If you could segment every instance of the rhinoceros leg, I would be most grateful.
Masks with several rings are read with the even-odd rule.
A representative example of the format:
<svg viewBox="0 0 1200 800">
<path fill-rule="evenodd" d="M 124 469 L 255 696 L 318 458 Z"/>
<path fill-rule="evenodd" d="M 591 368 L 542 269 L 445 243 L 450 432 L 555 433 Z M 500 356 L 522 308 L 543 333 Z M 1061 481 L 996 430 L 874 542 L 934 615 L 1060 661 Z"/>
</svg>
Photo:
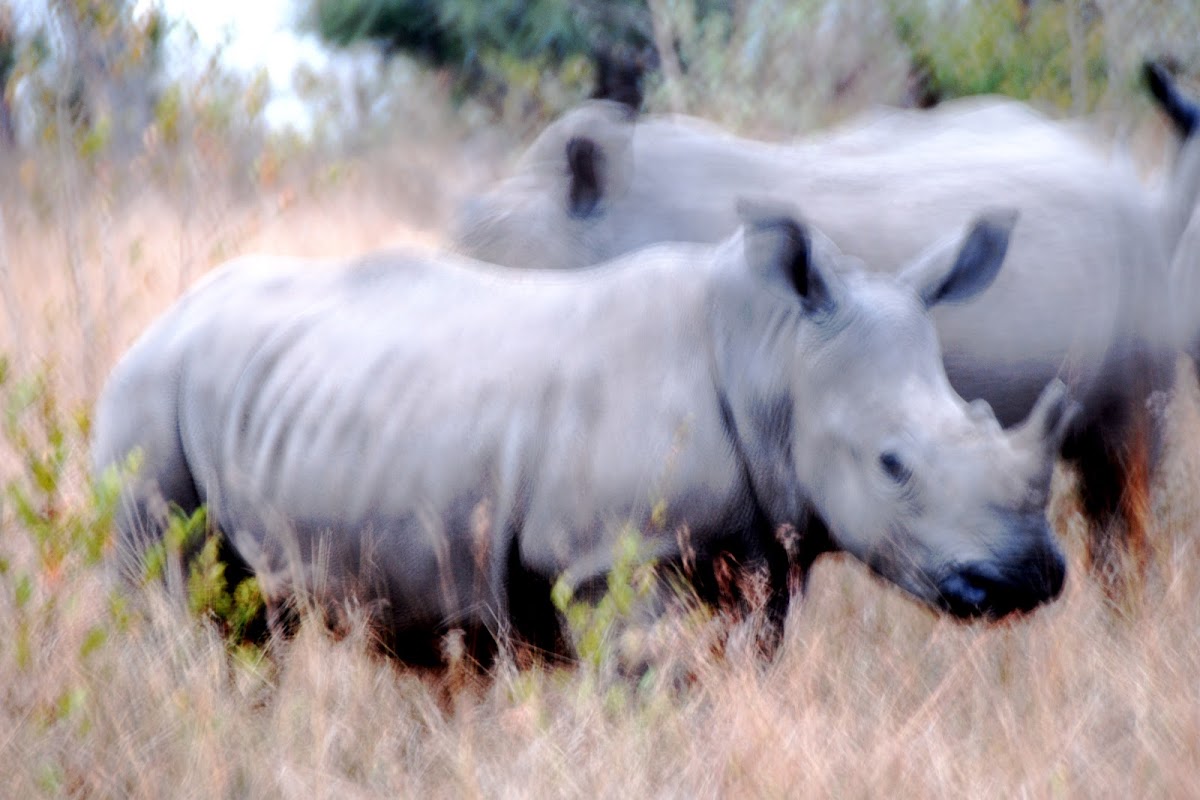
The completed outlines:
<svg viewBox="0 0 1200 800">
<path fill-rule="evenodd" d="M 749 622 L 756 654 L 767 660 L 773 659 L 782 645 L 786 619 L 790 604 L 789 579 L 791 568 L 786 552 L 780 549 L 761 558 L 739 559 L 728 553 L 720 553 L 707 564 L 704 569 L 689 576 L 698 597 L 712 607 L 739 623 Z"/>
<path fill-rule="evenodd" d="M 517 537 L 511 536 L 507 559 L 507 569 L 500 584 L 504 585 L 508 621 L 519 648 L 526 649 L 524 654 L 540 660 L 555 662 L 567 658 L 573 649 L 561 620 L 551 601 L 552 582 L 536 572 L 525 568 L 521 561 Z M 523 655 L 518 648 L 517 656 Z"/>
<path fill-rule="evenodd" d="M 767 660 L 773 659 L 782 645 L 786 620 L 794 590 L 803 591 L 803 581 L 817 555 L 828 550 L 829 546 L 813 547 L 814 542 L 829 542 L 823 526 L 813 518 L 800 532 L 790 525 L 775 530 L 763 519 L 754 523 L 755 533 L 742 542 L 744 551 L 720 553 L 684 571 L 699 598 L 713 607 L 727 611 L 736 619 L 750 619 L 754 627 L 754 642 L 758 655 Z"/>
<path fill-rule="evenodd" d="M 1152 388 L 1164 390 L 1170 387 L 1170 381 L 1161 377 L 1157 382 L 1131 381 L 1136 388 L 1110 401 L 1092 423 L 1068 439 L 1063 449 L 1063 456 L 1077 467 L 1082 505 L 1089 522 L 1088 561 L 1109 592 L 1115 594 L 1132 587 L 1142 579 L 1153 556 L 1153 520 L 1151 512 L 1150 485 L 1162 444 L 1161 415 L 1155 411 Z"/>
<path fill-rule="evenodd" d="M 1144 423 L 1131 426 L 1128 441 L 1113 441 L 1097 430 L 1085 431 L 1075 444 L 1071 455 L 1079 471 L 1081 501 L 1089 523 L 1087 555 L 1091 568 L 1111 587 L 1115 587 L 1130 558 L 1140 568 L 1148 556 L 1150 448 Z"/>
</svg>

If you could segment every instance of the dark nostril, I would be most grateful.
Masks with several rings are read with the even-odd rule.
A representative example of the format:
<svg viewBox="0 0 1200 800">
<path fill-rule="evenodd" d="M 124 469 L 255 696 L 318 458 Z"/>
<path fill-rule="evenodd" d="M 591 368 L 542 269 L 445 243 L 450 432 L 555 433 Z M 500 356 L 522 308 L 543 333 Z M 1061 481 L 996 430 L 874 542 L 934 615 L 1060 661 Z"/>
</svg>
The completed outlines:
<svg viewBox="0 0 1200 800">
<path fill-rule="evenodd" d="M 1065 580 L 1066 568 L 1065 560 L 1057 548 L 1051 547 L 1038 552 L 1017 565 L 1006 567 L 1003 571 L 990 564 L 981 563 L 965 565 L 944 578 L 938 586 L 942 604 L 947 611 L 959 617 L 984 617 L 999 618 L 1014 612 L 1026 612 L 1057 597 L 1061 591 Z"/>
<path fill-rule="evenodd" d="M 938 586 L 944 608 L 959 617 L 973 617 L 986 613 L 989 600 L 989 594 L 986 586 L 982 585 L 972 576 L 965 572 L 956 572 L 946 577 Z"/>
<path fill-rule="evenodd" d="M 1067 576 L 1067 564 L 1056 547 L 1049 547 L 1025 559 L 1019 566 L 1007 567 L 1002 571 L 989 564 L 967 564 L 946 577 L 936 586 L 944 609 L 956 616 L 989 616 L 994 620 L 1015 612 L 1027 612 L 1057 597 Z"/>
</svg>

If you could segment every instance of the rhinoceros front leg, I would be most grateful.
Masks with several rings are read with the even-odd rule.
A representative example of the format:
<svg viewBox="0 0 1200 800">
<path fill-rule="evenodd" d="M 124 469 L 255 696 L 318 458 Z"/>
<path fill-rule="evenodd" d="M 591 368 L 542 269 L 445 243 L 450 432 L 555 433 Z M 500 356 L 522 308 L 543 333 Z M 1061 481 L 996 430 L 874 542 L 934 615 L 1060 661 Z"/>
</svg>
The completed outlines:
<svg viewBox="0 0 1200 800">
<path fill-rule="evenodd" d="M 645 540 L 635 534 L 627 533 L 618 537 L 611 550 L 604 548 L 576 561 L 554 581 L 550 594 L 567 656 L 604 672 L 639 679 L 662 659 L 655 644 L 664 637 L 662 622 L 676 588 L 662 564 L 674 561 L 675 551 L 663 542 Z"/>
<path fill-rule="evenodd" d="M 813 560 L 800 548 L 806 536 L 785 525 L 766 545 L 738 558 L 727 553 L 718 555 L 706 568 L 693 576 L 693 585 L 699 595 L 731 623 L 722 636 L 749 636 L 751 649 L 755 656 L 765 661 L 774 660 L 783 642 L 786 621 L 794 590 L 802 592 L 804 577 Z"/>
<path fill-rule="evenodd" d="M 660 539 L 637 551 L 631 541 L 619 543 L 615 557 L 600 564 L 577 564 L 565 573 L 554 589 L 554 600 L 571 653 L 577 660 L 637 681 L 652 670 L 675 680 L 690 674 L 689 660 L 713 651 L 729 651 L 735 636 L 756 657 L 770 660 L 781 646 L 791 595 L 789 579 L 796 565 L 785 543 L 773 536 L 729 551 L 698 552 L 691 546 L 685 529 L 670 543 Z M 689 619 L 688 613 L 703 608 L 711 612 Z"/>
<path fill-rule="evenodd" d="M 725 652 L 731 654 L 747 654 L 764 663 L 769 662 L 776 657 L 783 643 L 787 616 L 792 594 L 789 588 L 790 565 L 785 557 L 742 564 L 730 558 L 718 558 L 715 562 L 718 583 L 723 587 L 718 602 L 714 605 L 724 622 L 719 634 L 719 643 Z"/>
</svg>

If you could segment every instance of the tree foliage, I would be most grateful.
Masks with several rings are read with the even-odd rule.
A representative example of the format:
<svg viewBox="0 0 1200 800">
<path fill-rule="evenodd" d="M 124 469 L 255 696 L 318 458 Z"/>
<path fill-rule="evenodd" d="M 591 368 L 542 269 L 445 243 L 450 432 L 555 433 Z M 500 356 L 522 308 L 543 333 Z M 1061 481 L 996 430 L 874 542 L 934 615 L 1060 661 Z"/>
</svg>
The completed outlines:
<svg viewBox="0 0 1200 800">
<path fill-rule="evenodd" d="M 910 51 L 913 67 L 923 80 L 930 99 L 997 93 L 1025 100 L 1034 100 L 1066 110 L 1082 111 L 1092 106 L 1106 87 L 1109 70 L 1101 9 L 1088 3 L 1036 2 L 1029 0 L 1005 0 L 943 9 L 923 1 L 893 0 L 897 36 Z"/>
<path fill-rule="evenodd" d="M 498 107 L 514 93 L 544 104 L 547 84 L 560 83 L 582 87 L 596 56 L 615 54 L 626 59 L 651 59 L 653 51 L 652 17 L 646 0 L 492 0 L 486 3 L 469 0 L 307 0 L 302 24 L 330 44 L 345 47 L 366 41 L 382 48 L 386 54 L 404 54 L 427 66 L 449 72 L 459 95 L 472 94 Z"/>
<path fill-rule="evenodd" d="M 362 41 L 374 42 L 390 52 L 404 52 L 430 65 L 465 72 L 499 55 L 520 60 L 539 60 L 555 66 L 574 56 L 590 54 L 603 46 L 647 47 L 651 41 L 650 12 L 645 0 L 494 0 L 486 3 L 462 0 L 309 0 L 303 23 L 332 45 L 347 46 Z"/>
<path fill-rule="evenodd" d="M 0 81 L 10 133 L 15 126 L 13 100 L 20 89 L 26 99 L 21 109 L 23 127 L 40 140 L 76 139 L 82 149 L 98 150 L 112 147 L 127 154 L 139 146 L 142 132 L 152 119 L 163 62 L 163 45 L 167 24 L 158 8 L 140 8 L 131 0 L 62 0 L 47 2 L 41 14 L 27 8 L 23 25 L 18 25 L 10 9 L 0 6 Z"/>
</svg>

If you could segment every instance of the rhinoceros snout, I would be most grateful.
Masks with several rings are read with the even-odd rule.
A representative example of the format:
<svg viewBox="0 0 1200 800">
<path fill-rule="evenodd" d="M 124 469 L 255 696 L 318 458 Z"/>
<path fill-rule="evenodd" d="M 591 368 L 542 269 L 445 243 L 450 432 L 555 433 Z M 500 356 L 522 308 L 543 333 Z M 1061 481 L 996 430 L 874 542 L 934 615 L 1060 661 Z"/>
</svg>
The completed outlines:
<svg viewBox="0 0 1200 800">
<path fill-rule="evenodd" d="M 1057 597 L 1061 592 L 1066 572 L 1065 560 L 1057 548 L 1051 546 L 1040 549 L 1012 566 L 999 567 L 990 563 L 977 563 L 960 566 L 937 583 L 941 605 L 948 612 L 961 618 L 984 617 L 998 619 L 1015 612 L 1027 612 Z"/>
</svg>

